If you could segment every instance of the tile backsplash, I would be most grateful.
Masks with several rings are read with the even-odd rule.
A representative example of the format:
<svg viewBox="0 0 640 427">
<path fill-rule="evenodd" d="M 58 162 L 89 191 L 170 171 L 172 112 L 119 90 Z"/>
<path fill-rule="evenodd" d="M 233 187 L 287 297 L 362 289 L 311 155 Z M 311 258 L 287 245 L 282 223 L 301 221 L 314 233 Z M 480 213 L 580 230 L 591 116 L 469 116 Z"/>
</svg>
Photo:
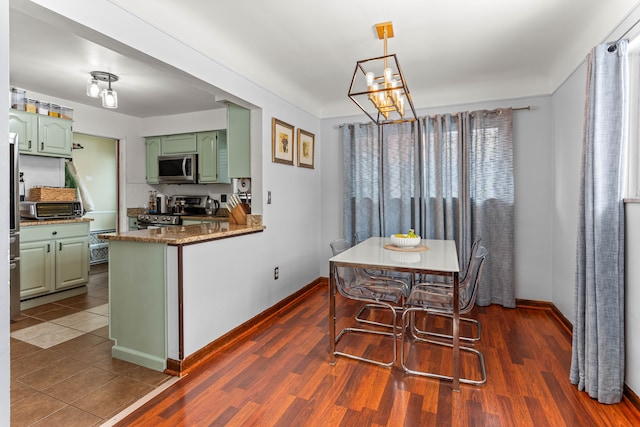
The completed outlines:
<svg viewBox="0 0 640 427">
<path fill-rule="evenodd" d="M 38 186 L 64 187 L 65 179 L 64 159 L 52 157 L 24 155 L 20 155 L 20 162 L 19 169 L 24 175 L 26 193 L 28 196 L 30 187 Z"/>
</svg>

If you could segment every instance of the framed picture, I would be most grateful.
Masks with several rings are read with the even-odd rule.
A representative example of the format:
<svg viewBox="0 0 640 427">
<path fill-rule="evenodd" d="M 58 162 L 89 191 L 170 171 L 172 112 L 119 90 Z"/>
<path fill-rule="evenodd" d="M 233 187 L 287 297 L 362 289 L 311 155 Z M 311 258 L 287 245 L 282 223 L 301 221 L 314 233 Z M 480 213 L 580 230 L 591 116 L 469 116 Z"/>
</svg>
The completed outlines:
<svg viewBox="0 0 640 427">
<path fill-rule="evenodd" d="M 294 165 L 294 126 L 290 125 L 275 118 L 272 118 L 272 162 L 281 163 L 290 165 Z"/>
<path fill-rule="evenodd" d="M 297 149 L 298 157 L 297 165 L 300 167 L 304 167 L 314 169 L 314 134 L 308 132 L 298 128 L 297 135 L 297 139 L 298 145 Z"/>
</svg>

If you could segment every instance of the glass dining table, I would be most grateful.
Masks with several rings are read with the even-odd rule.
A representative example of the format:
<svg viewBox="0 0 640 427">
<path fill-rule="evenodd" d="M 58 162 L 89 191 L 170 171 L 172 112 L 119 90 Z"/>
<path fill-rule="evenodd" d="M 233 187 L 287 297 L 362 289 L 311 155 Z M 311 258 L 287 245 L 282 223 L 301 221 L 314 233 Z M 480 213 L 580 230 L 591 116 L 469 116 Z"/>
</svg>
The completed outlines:
<svg viewBox="0 0 640 427">
<path fill-rule="evenodd" d="M 391 245 L 391 238 L 372 237 L 348 249 L 330 259 L 329 301 L 329 318 L 330 362 L 333 366 L 336 362 L 335 344 L 336 336 L 336 280 L 333 267 L 348 267 L 411 273 L 413 277 L 423 274 L 450 276 L 453 281 L 453 356 L 453 373 L 452 387 L 454 391 L 459 391 L 460 365 L 459 320 L 460 316 L 458 287 L 459 275 L 459 265 L 455 241 L 451 240 L 422 239 L 419 246 L 425 246 L 427 250 L 416 252 L 406 252 L 387 249 L 384 245 Z"/>
</svg>

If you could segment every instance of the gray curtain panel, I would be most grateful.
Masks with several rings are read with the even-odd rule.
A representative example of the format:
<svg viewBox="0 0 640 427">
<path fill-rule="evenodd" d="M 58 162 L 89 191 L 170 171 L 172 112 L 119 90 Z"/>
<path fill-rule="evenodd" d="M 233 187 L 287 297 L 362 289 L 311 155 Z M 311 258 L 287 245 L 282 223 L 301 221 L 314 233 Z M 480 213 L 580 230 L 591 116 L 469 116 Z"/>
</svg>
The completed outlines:
<svg viewBox="0 0 640 427">
<path fill-rule="evenodd" d="M 570 373 L 571 382 L 600 402 L 609 404 L 619 402 L 623 397 L 624 375 L 624 222 L 623 198 L 628 114 L 628 74 L 627 41 L 620 41 L 615 49 L 609 50 L 610 44 L 597 45 L 587 57 L 587 79 L 578 228 L 575 288 L 575 319 L 573 329 L 572 362 Z"/>
<path fill-rule="evenodd" d="M 511 108 L 493 111 L 480 111 L 420 118 L 418 122 L 383 126 L 380 131 L 373 125 L 352 124 L 343 126 L 345 186 L 344 213 L 345 236 L 350 236 L 357 231 L 372 231 L 371 235 L 388 235 L 413 229 L 424 238 L 456 240 L 461 265 L 466 265 L 472 243 L 479 236 L 490 252 L 476 304 L 485 305 L 496 303 L 508 307 L 515 307 L 513 253 L 514 203 L 512 115 Z"/>
</svg>

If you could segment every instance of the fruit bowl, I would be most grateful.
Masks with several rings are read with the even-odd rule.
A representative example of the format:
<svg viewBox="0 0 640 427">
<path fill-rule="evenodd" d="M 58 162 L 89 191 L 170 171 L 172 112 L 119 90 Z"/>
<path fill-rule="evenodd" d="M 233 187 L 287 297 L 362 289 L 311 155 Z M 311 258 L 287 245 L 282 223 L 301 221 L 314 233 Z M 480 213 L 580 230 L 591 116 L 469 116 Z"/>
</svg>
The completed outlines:
<svg viewBox="0 0 640 427">
<path fill-rule="evenodd" d="M 418 237 L 400 237 L 396 234 L 397 235 L 392 235 L 391 238 L 392 244 L 398 247 L 414 247 L 418 245 L 420 243 L 421 239 L 418 235 Z M 407 236 L 405 235 L 400 235 L 403 236 Z"/>
</svg>

